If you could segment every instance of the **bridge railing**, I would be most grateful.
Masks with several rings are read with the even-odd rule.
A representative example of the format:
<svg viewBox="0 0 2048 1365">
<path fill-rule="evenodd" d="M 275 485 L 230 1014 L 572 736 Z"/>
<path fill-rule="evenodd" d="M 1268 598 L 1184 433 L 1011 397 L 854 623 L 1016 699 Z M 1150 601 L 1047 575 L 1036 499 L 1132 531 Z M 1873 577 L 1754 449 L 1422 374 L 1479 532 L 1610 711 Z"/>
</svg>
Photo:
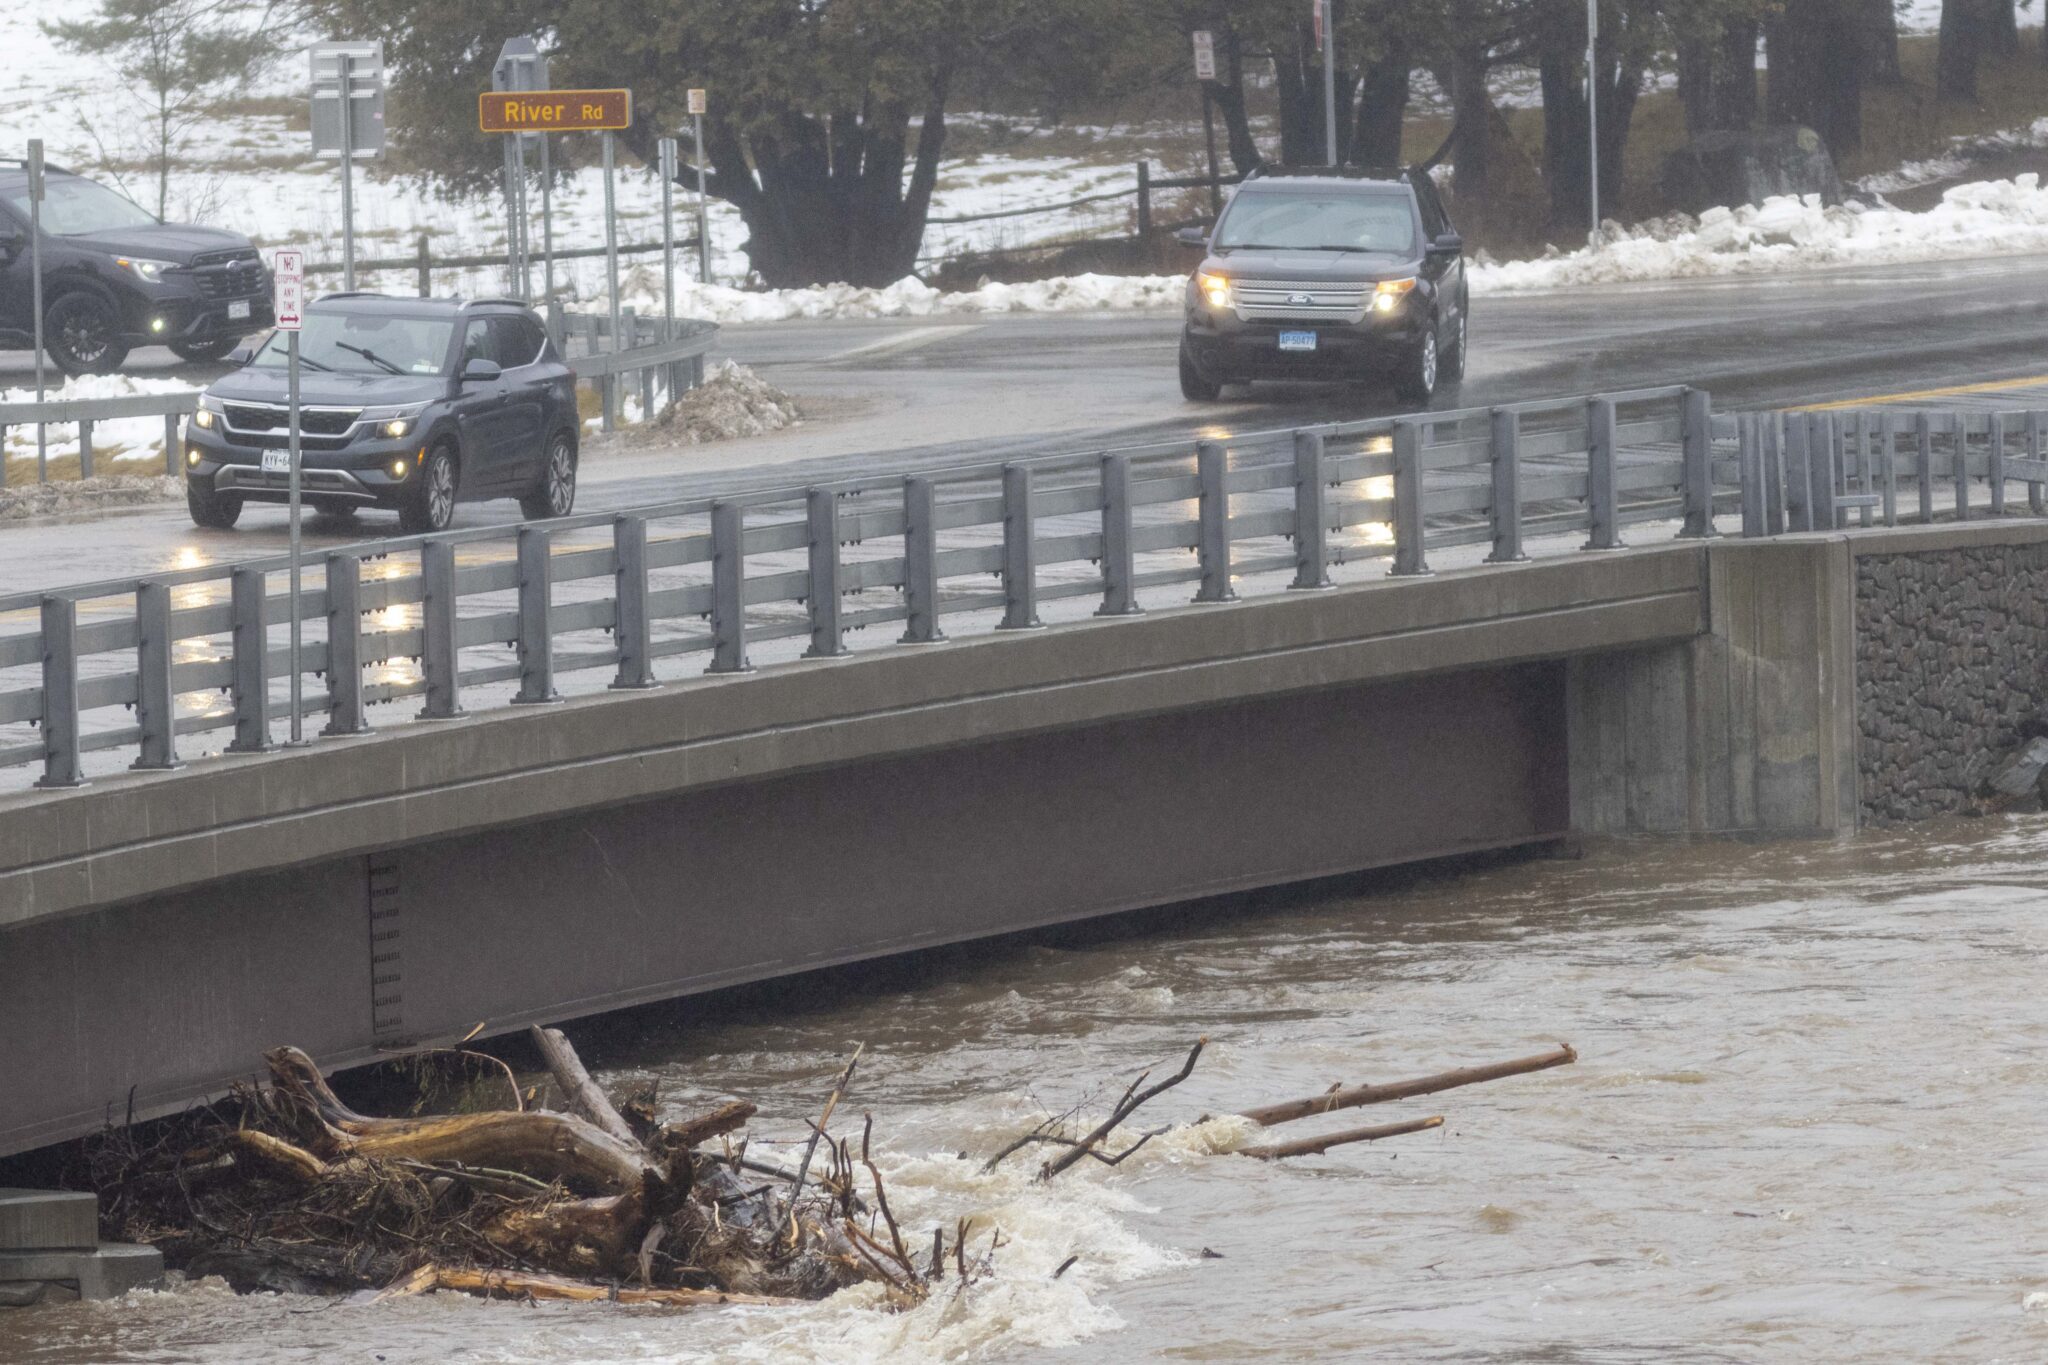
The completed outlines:
<svg viewBox="0 0 2048 1365">
<path fill-rule="evenodd" d="M 315 556 L 301 600 L 305 716 L 326 716 L 326 737 L 365 733 L 371 705 L 419 697 L 421 719 L 447 720 L 480 706 L 552 702 L 558 676 L 581 672 L 618 689 L 657 686 L 681 660 L 715 675 L 749 672 L 755 650 L 836 658 L 862 630 L 915 646 L 960 629 L 1031 630 L 1054 603 L 1093 599 L 1097 617 L 1133 616 L 1164 587 L 1191 584 L 1195 603 L 1329 585 L 1333 567 L 1385 557 L 1394 575 L 1428 574 L 1431 555 L 1483 544 L 1487 563 L 1511 563 L 1562 534 L 1591 551 L 1619 547 L 1630 524 L 1675 521 L 1677 536 L 1706 536 L 1739 513 L 1750 535 L 1829 524 L 1896 504 L 1858 491 L 1868 482 L 1989 480 L 1996 507 L 2015 478 L 2038 509 L 2048 469 L 2039 457 L 2042 422 L 1910 414 L 1715 416 L 1703 390 L 1667 388 L 958 467 L 702 498 L 600 515 L 361 543 Z M 0 766 L 41 763 L 43 786 L 76 785 L 91 753 L 133 748 L 140 770 L 175 768 L 181 737 L 228 731 L 227 752 L 265 751 L 285 713 L 288 597 L 276 590 L 288 561 L 274 558 L 0 597 Z M 2028 454 L 2009 450 L 2017 426 Z"/>
</svg>

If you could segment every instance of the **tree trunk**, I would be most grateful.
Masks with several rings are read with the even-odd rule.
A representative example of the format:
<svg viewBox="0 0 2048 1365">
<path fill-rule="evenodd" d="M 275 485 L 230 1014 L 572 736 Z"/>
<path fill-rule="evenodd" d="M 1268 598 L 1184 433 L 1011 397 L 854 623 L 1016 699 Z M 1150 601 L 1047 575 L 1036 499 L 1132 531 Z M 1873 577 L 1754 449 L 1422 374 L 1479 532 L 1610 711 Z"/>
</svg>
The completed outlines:
<svg viewBox="0 0 2048 1365">
<path fill-rule="evenodd" d="M 1788 0 L 1784 13 L 1769 29 L 1769 104 L 1771 121 L 1811 127 L 1819 132 L 1837 158 L 1861 145 L 1862 63 L 1839 60 L 1840 36 L 1855 13 L 1844 6 L 1861 0 Z"/>
<path fill-rule="evenodd" d="M 1553 7 L 1542 38 L 1539 65 L 1545 125 L 1544 165 L 1553 229 L 1590 226 L 1589 112 L 1583 84 L 1583 23 L 1572 6 Z M 1603 33 L 1596 61 L 1595 96 L 1599 101 L 1599 134 L 1601 214 L 1604 219 L 1621 211 L 1625 153 L 1643 72 L 1620 54 Z"/>
<path fill-rule="evenodd" d="M 1405 111 L 1409 101 L 1412 65 L 1407 43 L 1397 38 L 1390 40 L 1386 53 L 1365 68 L 1356 110 L 1349 157 L 1350 162 L 1361 166 L 1394 168 L 1403 165 L 1402 149 Z"/>
<path fill-rule="evenodd" d="M 1236 172 L 1241 175 L 1248 174 L 1260 164 L 1263 159 L 1250 129 L 1244 94 L 1243 49 L 1234 29 L 1225 28 L 1221 36 L 1221 51 L 1224 80 L 1212 85 L 1211 96 L 1224 125 L 1229 155 Z"/>
<path fill-rule="evenodd" d="M 1977 74 L 1984 41 L 1983 0 L 1944 0 L 1940 22 L 1937 70 L 1937 95 L 1943 100 L 1974 103 L 1978 97 Z"/>
<path fill-rule="evenodd" d="M 1856 0 L 1856 17 L 1862 42 L 1863 72 L 1869 80 L 1882 84 L 1897 84 L 1903 80 L 1899 51 L 1899 33 L 1893 0 Z"/>
<path fill-rule="evenodd" d="M 1755 121 L 1758 107 L 1756 65 L 1758 26 L 1753 22 L 1726 24 L 1720 34 L 1681 44 L 1678 55 L 1680 95 L 1686 113 L 1688 134 L 1693 137 L 1712 131 L 1748 129 Z"/>
<path fill-rule="evenodd" d="M 1274 63 L 1281 129 L 1281 162 L 1286 165 L 1317 166 L 1332 160 L 1326 143 L 1323 55 L 1315 49 L 1311 25 L 1296 25 L 1293 52 L 1275 52 Z M 1348 141 L 1352 123 L 1357 81 L 1353 73 L 1341 65 L 1336 73 L 1335 94 L 1338 146 L 1334 160 L 1341 165 L 1349 158 Z M 1341 20 L 1341 6 L 1336 12 Z"/>
<path fill-rule="evenodd" d="M 2017 8 L 2021 0 L 1983 0 L 1987 7 L 1984 49 L 1991 54 L 2006 57 L 2018 55 L 2020 48 Z"/>
</svg>

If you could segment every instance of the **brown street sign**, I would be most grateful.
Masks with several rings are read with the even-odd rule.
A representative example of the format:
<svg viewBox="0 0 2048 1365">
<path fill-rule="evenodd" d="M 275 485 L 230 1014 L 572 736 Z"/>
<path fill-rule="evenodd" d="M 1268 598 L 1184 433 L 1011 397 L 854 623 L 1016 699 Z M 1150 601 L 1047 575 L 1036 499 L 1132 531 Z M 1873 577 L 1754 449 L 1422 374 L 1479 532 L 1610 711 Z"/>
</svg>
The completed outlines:
<svg viewBox="0 0 2048 1365">
<path fill-rule="evenodd" d="M 632 125 L 631 91 L 623 89 L 602 90 L 496 91 L 478 94 L 479 126 L 483 133 L 621 130 Z"/>
</svg>

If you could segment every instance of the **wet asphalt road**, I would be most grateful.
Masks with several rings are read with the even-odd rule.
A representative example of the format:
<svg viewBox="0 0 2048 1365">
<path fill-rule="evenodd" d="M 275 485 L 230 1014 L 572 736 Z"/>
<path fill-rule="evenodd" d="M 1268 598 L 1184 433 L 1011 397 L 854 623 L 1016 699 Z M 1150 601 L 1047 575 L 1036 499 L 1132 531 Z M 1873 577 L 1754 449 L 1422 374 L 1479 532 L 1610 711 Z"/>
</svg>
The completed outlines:
<svg viewBox="0 0 2048 1365">
<path fill-rule="evenodd" d="M 587 448 L 578 511 L 606 510 L 776 483 L 847 477 L 884 464 L 938 467 L 1005 457 L 1354 419 L 1398 410 L 1385 392 L 1274 385 L 1199 407 L 1180 399 L 1174 374 L 1177 317 L 1127 314 L 784 322 L 726 329 L 723 351 L 803 399 L 812 418 L 792 432 L 681 450 L 638 444 Z M 1882 395 L 2048 374 L 2048 257 L 2020 257 L 1941 264 L 1840 270 L 1794 276 L 1684 281 L 1476 299 L 1471 370 L 1463 384 L 1439 395 L 1440 409 L 1689 382 L 1709 389 L 1722 409 Z M 49 523 L 0 529 L 0 582 L 10 592 L 277 552 L 285 542 L 282 508 L 252 507 L 234 533 L 198 532 L 176 503 L 81 524 Z M 370 513 L 358 523 L 313 523 L 309 545 L 348 543 L 395 527 L 392 517 Z M 515 503 L 465 505 L 458 526 L 516 521 Z M 144 372 L 198 374 L 162 352 L 141 352 L 133 363 Z M 0 385 L 14 382 L 24 356 L 0 356 Z"/>
</svg>

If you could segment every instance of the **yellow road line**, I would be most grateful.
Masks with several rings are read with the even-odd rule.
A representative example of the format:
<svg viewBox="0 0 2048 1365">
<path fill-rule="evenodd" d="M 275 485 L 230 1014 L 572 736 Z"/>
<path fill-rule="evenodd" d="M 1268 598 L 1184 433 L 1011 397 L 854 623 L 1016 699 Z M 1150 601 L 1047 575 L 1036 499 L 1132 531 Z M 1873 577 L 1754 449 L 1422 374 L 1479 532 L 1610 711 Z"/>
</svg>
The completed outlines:
<svg viewBox="0 0 2048 1365">
<path fill-rule="evenodd" d="M 1993 392 L 2010 389 L 2048 385 L 2048 374 L 2029 378 L 2023 377 L 1997 381 L 1880 395 L 1841 401 L 1796 407 L 1787 410 L 1801 412 L 1823 412 L 1890 403 L 1906 402 Z"/>
</svg>

